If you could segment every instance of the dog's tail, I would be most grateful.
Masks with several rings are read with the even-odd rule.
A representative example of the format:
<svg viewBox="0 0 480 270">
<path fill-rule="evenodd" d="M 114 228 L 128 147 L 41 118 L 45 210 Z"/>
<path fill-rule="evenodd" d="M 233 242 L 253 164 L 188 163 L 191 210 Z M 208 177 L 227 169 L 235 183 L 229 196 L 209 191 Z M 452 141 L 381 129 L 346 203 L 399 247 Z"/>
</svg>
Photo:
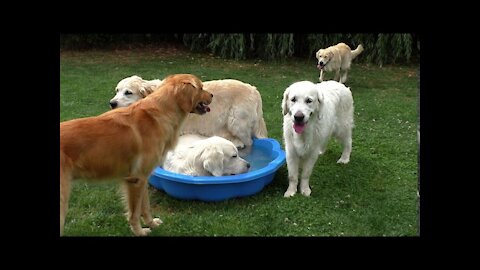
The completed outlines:
<svg viewBox="0 0 480 270">
<path fill-rule="evenodd" d="M 262 99 L 260 94 L 257 89 L 256 92 L 258 94 L 259 98 L 258 97 L 259 102 L 258 102 L 256 110 L 257 110 L 257 119 L 256 123 L 254 127 L 254 136 L 257 138 L 267 138 L 268 134 L 265 121 L 264 120 L 263 116 Z"/>
<path fill-rule="evenodd" d="M 361 43 L 355 50 L 351 51 L 351 54 L 352 60 L 358 56 L 364 49 Z"/>
</svg>

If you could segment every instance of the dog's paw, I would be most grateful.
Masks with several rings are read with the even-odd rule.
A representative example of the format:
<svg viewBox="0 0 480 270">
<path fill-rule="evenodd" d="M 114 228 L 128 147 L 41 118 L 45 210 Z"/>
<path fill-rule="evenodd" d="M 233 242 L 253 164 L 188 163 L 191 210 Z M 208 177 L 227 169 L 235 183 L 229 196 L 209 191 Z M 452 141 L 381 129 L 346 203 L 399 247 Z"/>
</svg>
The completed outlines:
<svg viewBox="0 0 480 270">
<path fill-rule="evenodd" d="M 246 146 L 244 146 L 246 145 L 240 142 L 236 144 L 234 144 L 237 149 L 240 150 L 245 149 Z"/>
<path fill-rule="evenodd" d="M 158 227 L 159 225 L 163 223 L 163 221 L 159 218 L 155 218 L 147 225 L 152 229 Z"/>
<path fill-rule="evenodd" d="M 132 232 L 133 232 L 135 236 L 145 236 L 149 234 L 150 232 L 151 234 L 151 229 L 149 228 L 143 228 L 141 227 L 137 228 L 133 228 L 132 226 Z"/>
<path fill-rule="evenodd" d="M 341 157 L 337 162 L 337 163 L 342 164 L 347 164 L 349 162 L 349 158 L 347 157 L 348 158 Z"/>
<path fill-rule="evenodd" d="M 151 229 L 149 228 L 142 228 L 139 232 L 139 233 L 135 235 L 139 236 L 145 236 L 151 233 Z"/>
<path fill-rule="evenodd" d="M 311 193 L 311 190 L 309 186 L 305 186 L 307 187 L 301 187 L 301 194 L 307 197 L 309 197 Z"/>
<path fill-rule="evenodd" d="M 284 197 L 291 197 L 295 195 L 296 191 L 297 190 L 291 189 L 290 188 L 284 193 Z"/>
</svg>

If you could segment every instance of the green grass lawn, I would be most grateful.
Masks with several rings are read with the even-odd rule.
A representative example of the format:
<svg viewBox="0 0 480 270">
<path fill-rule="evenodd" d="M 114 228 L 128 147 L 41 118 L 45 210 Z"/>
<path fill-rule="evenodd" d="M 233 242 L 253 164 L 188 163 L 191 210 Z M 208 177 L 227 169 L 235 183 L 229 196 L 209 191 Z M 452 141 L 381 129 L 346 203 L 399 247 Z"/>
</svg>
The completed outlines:
<svg viewBox="0 0 480 270">
<path fill-rule="evenodd" d="M 283 194 L 288 186 L 287 165 L 280 168 L 272 182 L 259 193 L 249 197 L 237 198 L 221 202 L 183 201 L 173 198 L 161 191 L 150 188 L 153 215 L 165 221 L 160 227 L 152 231 L 153 236 L 419 236 L 418 160 L 417 129 L 418 123 L 419 65 L 378 67 L 374 65 L 358 64 L 354 61 L 346 85 L 352 89 L 355 108 L 355 127 L 353 131 L 353 148 L 349 164 L 341 165 L 335 163 L 341 154 L 341 146 L 335 140 L 331 141 L 325 154 L 319 157 L 312 174 L 310 182 L 312 193 L 310 197 L 305 197 L 297 193 L 293 198 L 284 198 Z M 197 54 L 173 48 L 117 51 L 60 52 L 60 121 L 101 114 L 109 109 L 109 101 L 114 95 L 114 88 L 121 79 L 135 74 L 147 79 L 163 78 L 173 73 L 193 73 L 204 81 L 218 79 L 233 78 L 255 85 L 262 95 L 264 116 L 269 135 L 283 144 L 281 103 L 283 91 L 293 82 L 304 80 L 319 81 L 315 59 L 296 59 L 283 62 L 239 61 L 222 59 L 206 54 Z M 65 226 L 65 236 L 133 236 L 123 215 L 124 209 L 117 182 L 93 184 L 81 180 L 74 183 Z M 327 73 L 325 79 L 333 79 L 333 73 Z"/>
</svg>

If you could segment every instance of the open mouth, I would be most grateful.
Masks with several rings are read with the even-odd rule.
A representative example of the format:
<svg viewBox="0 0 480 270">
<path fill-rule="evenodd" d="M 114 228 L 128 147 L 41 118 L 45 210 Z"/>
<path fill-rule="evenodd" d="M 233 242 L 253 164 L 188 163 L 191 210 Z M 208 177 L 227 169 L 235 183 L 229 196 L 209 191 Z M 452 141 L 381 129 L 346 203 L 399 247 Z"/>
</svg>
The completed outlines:
<svg viewBox="0 0 480 270">
<path fill-rule="evenodd" d="M 205 114 L 205 113 L 210 111 L 210 109 L 207 103 L 202 101 L 203 102 L 199 102 L 195 108 L 196 113 L 201 114 Z"/>
<path fill-rule="evenodd" d="M 295 132 L 299 134 L 303 133 L 306 127 L 307 122 L 294 122 L 293 129 L 294 127 Z"/>
<path fill-rule="evenodd" d="M 318 65 L 317 63 L 317 67 L 320 71 L 321 70 L 325 67 L 326 63 L 324 64 L 319 63 Z"/>
</svg>

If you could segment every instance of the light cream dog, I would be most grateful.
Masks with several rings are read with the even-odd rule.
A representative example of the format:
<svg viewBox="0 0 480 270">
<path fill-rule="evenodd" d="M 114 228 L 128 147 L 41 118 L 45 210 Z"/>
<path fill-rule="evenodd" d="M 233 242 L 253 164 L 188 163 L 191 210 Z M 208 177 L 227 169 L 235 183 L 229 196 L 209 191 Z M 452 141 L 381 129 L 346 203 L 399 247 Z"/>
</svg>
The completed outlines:
<svg viewBox="0 0 480 270">
<path fill-rule="evenodd" d="M 60 235 L 63 235 L 65 219 L 67 212 L 72 182 L 75 178 L 83 178 L 92 180 L 122 178 L 128 211 L 127 218 L 132 231 L 135 235 L 140 236 L 150 233 L 150 229 L 158 226 L 162 221 L 158 218 L 153 218 L 151 214 L 147 186 L 147 179 L 154 167 L 162 163 L 166 153 L 176 145 L 179 135 L 180 126 L 189 113 L 205 114 L 208 110 L 208 105 L 212 100 L 212 94 L 202 89 L 202 82 L 195 76 L 188 74 L 177 74 L 166 78 L 164 84 L 158 88 L 155 93 L 129 107 L 115 109 L 97 116 L 69 120 L 60 123 Z M 140 221 L 141 216 L 144 222 L 149 228 L 142 228 Z"/>
<path fill-rule="evenodd" d="M 288 188 L 284 194 L 284 198 L 292 196 L 297 192 L 298 178 L 299 173 L 302 168 L 300 187 L 301 194 L 307 196 L 311 194 L 309 179 L 319 155 L 324 153 L 328 142 L 332 134 L 343 146 L 343 152 L 337 163 L 349 163 L 352 144 L 353 112 L 353 100 L 350 89 L 335 81 L 327 81 L 317 84 L 307 81 L 301 81 L 290 85 L 284 92 L 282 103 L 282 111 L 284 115 L 283 124 L 283 137 L 285 145 L 289 182 Z"/>
<path fill-rule="evenodd" d="M 199 117 L 193 114 L 188 115 L 181 130 L 181 134 L 197 134 L 209 137 L 212 136 L 220 136 L 233 142 L 237 148 L 242 148 L 247 147 L 252 145 L 252 137 L 263 138 L 267 137 L 267 130 L 265 122 L 263 118 L 262 99 L 260 94 L 256 87 L 238 80 L 229 79 L 202 82 L 204 89 L 212 93 L 215 97 L 210 105 L 211 111 L 209 114 Z M 145 80 L 138 76 L 134 75 L 126 78 L 120 81 L 115 89 L 116 94 L 110 101 L 111 108 L 121 107 L 125 107 L 145 97 L 157 89 L 162 84 L 162 80 Z"/>
<path fill-rule="evenodd" d="M 187 134 L 179 137 L 178 143 L 174 150 L 168 152 L 165 159 L 163 166 L 165 170 L 177 173 L 195 176 L 220 176 L 241 174 L 247 172 L 250 167 L 249 163 L 239 156 L 238 150 L 233 143 L 221 137 L 215 136 L 207 137 L 191 134 Z"/>
<path fill-rule="evenodd" d="M 323 71 L 335 71 L 335 75 L 334 80 L 345 83 L 347 79 L 347 74 L 351 66 L 352 60 L 360 54 L 364 50 L 362 45 L 360 43 L 356 49 L 352 51 L 350 47 L 344 43 L 339 43 L 339 44 L 329 47 L 325 49 L 321 49 L 316 52 L 316 57 L 318 61 L 317 67 L 320 71 L 319 81 L 322 82 L 324 75 Z M 342 76 L 339 75 L 343 72 Z"/>
</svg>

